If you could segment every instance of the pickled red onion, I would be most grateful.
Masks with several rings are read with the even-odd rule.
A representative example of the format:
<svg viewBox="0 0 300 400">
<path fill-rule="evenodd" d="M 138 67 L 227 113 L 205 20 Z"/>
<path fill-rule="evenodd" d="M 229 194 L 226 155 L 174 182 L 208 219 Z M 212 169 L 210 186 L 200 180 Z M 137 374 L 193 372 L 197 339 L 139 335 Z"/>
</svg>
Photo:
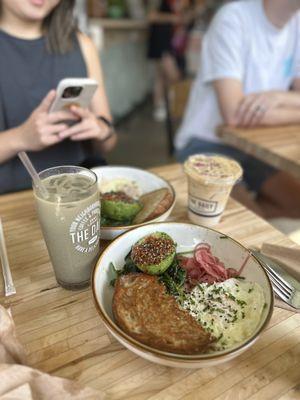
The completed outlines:
<svg viewBox="0 0 300 400">
<path fill-rule="evenodd" d="M 188 284 L 192 286 L 196 285 L 198 283 L 206 283 L 211 284 L 215 282 L 222 282 L 230 278 L 239 276 L 247 262 L 250 256 L 250 255 L 245 259 L 241 267 L 237 270 L 233 268 L 226 268 L 223 262 L 220 261 L 218 257 L 214 256 L 211 251 L 211 246 L 206 243 L 201 243 L 196 246 L 194 252 L 193 257 L 179 256 L 178 257 L 181 267 L 186 270 L 187 276 Z"/>
</svg>

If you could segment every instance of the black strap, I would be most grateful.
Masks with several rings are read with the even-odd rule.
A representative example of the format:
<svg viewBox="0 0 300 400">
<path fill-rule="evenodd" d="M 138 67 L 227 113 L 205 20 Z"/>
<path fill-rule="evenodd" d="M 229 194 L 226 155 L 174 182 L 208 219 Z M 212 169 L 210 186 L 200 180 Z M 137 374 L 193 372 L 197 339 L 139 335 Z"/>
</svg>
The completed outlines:
<svg viewBox="0 0 300 400">
<path fill-rule="evenodd" d="M 114 125 L 112 121 L 109 121 L 106 117 L 102 116 L 97 116 L 97 119 L 101 121 L 106 124 L 109 128 L 114 129 Z"/>
<path fill-rule="evenodd" d="M 101 121 L 107 126 L 109 127 L 109 131 L 106 137 L 101 140 L 101 142 L 105 142 L 106 141 L 110 138 L 115 134 L 115 131 L 113 123 L 103 116 L 97 116 L 97 119 Z"/>
</svg>

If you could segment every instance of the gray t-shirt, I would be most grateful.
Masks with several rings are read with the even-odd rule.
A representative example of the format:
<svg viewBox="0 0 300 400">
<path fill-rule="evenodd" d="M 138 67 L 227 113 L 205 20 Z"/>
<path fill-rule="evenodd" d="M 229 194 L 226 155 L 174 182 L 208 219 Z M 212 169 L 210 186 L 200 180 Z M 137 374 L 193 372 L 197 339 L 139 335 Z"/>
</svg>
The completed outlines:
<svg viewBox="0 0 300 400">
<path fill-rule="evenodd" d="M 22 124 L 50 90 L 56 88 L 59 81 L 64 78 L 73 77 L 87 77 L 87 69 L 76 37 L 74 35 L 74 45 L 73 50 L 63 55 L 57 54 L 51 54 L 47 51 L 44 37 L 32 40 L 27 40 L 14 37 L 0 30 L 0 132 L 13 128 Z M 28 153 L 38 171 L 51 167 L 64 164 L 78 165 L 86 158 L 85 149 L 81 143 L 66 140 L 58 144 L 41 151 Z M 0 193 L 25 189 L 31 187 L 31 180 L 16 156 L 7 162 L 0 164 Z"/>
</svg>

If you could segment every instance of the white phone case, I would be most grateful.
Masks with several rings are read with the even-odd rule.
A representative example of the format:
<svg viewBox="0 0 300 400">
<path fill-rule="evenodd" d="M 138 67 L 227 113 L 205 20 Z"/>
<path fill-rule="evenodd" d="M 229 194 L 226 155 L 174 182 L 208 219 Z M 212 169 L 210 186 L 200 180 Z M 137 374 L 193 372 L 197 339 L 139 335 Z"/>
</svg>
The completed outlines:
<svg viewBox="0 0 300 400">
<path fill-rule="evenodd" d="M 50 112 L 65 110 L 69 109 L 71 105 L 77 105 L 85 108 L 89 107 L 90 103 L 95 92 L 98 86 L 97 81 L 89 78 L 67 78 L 60 81 L 57 88 L 56 93 L 56 97 L 52 105 L 51 104 Z M 72 97 L 66 98 L 62 97 L 65 89 L 71 87 L 82 87 L 82 91 L 80 93 L 77 97 Z"/>
</svg>

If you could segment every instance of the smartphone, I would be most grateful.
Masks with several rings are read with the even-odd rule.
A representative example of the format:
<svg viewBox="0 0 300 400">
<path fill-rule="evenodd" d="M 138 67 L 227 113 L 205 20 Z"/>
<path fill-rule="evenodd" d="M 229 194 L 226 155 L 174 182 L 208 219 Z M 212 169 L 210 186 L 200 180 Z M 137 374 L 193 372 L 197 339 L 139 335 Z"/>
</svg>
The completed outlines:
<svg viewBox="0 0 300 400">
<path fill-rule="evenodd" d="M 89 78 L 67 78 L 60 81 L 57 87 L 56 92 L 56 97 L 51 106 L 49 112 L 52 112 L 64 110 L 68 110 L 72 105 L 76 105 L 85 108 L 89 107 L 94 94 L 97 89 L 98 85 L 97 81 Z"/>
</svg>

